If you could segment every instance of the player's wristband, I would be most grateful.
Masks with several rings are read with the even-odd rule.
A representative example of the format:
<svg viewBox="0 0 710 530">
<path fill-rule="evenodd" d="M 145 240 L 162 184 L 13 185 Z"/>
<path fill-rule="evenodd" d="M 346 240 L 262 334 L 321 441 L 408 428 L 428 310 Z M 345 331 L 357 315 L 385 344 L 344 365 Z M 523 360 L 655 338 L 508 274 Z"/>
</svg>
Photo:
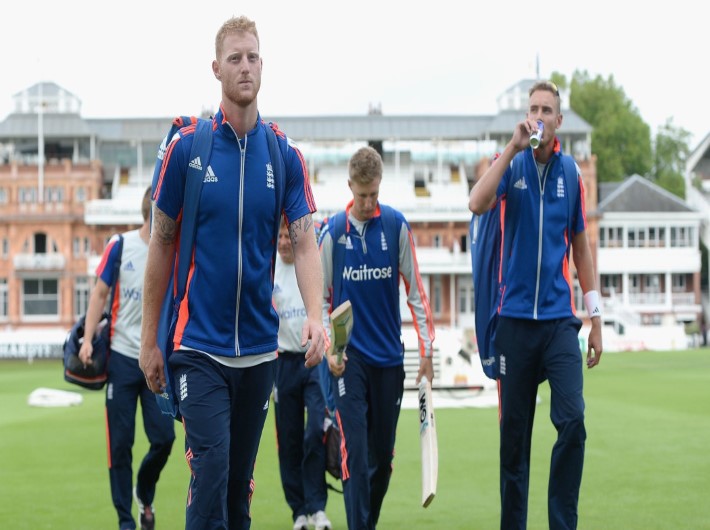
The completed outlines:
<svg viewBox="0 0 710 530">
<path fill-rule="evenodd" d="M 590 318 L 601 317 L 601 302 L 599 294 L 595 289 L 584 294 L 584 301 L 587 312 Z"/>
</svg>

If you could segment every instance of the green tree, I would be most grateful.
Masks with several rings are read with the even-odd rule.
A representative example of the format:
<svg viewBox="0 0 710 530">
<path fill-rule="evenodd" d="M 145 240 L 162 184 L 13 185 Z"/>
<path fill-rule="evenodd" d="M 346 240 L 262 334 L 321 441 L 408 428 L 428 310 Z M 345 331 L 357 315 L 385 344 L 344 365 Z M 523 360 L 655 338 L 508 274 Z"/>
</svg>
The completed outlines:
<svg viewBox="0 0 710 530">
<path fill-rule="evenodd" d="M 567 80 L 565 75 L 561 73 L 555 71 L 550 75 L 550 80 L 556 84 L 560 90 L 567 89 L 568 85 Z"/>
<path fill-rule="evenodd" d="M 681 128 L 674 126 L 670 117 L 664 125 L 660 127 L 655 138 L 654 161 L 652 172 L 652 178 L 658 185 L 684 199 L 685 195 L 685 181 L 684 176 L 686 160 L 690 153 L 689 142 L 691 133 Z"/>
<path fill-rule="evenodd" d="M 616 85 L 612 75 L 607 80 L 598 75 L 593 80 L 586 71 L 575 71 L 572 77 L 570 89 L 570 107 L 593 127 L 592 138 L 592 153 L 597 155 L 597 174 L 600 182 L 619 181 L 633 174 L 648 175 L 652 164 L 652 152 L 650 128 L 642 119 L 638 111 L 626 96 L 622 88 Z M 565 84 L 563 76 L 561 81 Z"/>
</svg>

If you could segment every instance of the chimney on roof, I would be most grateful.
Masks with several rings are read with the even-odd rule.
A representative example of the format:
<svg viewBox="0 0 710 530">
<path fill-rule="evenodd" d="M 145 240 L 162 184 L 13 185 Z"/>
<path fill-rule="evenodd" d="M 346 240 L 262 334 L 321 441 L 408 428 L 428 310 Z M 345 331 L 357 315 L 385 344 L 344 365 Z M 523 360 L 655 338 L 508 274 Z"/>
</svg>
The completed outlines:
<svg viewBox="0 0 710 530">
<path fill-rule="evenodd" d="M 369 104 L 368 111 L 368 115 L 382 115 L 382 112 L 381 103 L 373 104 L 371 101 Z"/>
</svg>

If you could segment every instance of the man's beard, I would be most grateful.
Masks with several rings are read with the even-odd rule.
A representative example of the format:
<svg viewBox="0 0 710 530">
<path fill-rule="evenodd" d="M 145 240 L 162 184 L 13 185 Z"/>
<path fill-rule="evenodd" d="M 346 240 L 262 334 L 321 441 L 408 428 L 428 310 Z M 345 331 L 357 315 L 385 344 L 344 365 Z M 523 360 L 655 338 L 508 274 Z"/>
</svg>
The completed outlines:
<svg viewBox="0 0 710 530">
<path fill-rule="evenodd" d="M 235 88 L 232 90 L 231 88 L 226 93 L 227 98 L 234 104 L 240 107 L 249 107 L 256 99 L 259 88 L 259 84 L 252 80 L 251 89 L 247 91 L 241 89 L 239 82 L 235 83 Z"/>
</svg>

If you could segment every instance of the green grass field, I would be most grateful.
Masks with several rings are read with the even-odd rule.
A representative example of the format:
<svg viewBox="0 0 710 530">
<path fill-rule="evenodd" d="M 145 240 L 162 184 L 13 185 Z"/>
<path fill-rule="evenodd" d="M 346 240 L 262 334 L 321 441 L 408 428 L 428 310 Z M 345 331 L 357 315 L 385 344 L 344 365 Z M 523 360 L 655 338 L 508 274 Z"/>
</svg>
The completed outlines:
<svg viewBox="0 0 710 530">
<path fill-rule="evenodd" d="M 601 365 L 585 374 L 588 438 L 584 477 L 580 501 L 580 529 L 627 530 L 710 529 L 710 349 L 674 352 L 605 353 Z M 110 499 L 104 429 L 103 392 L 83 391 L 83 405 L 66 408 L 38 408 L 27 406 L 27 395 L 37 387 L 80 390 L 62 381 L 60 361 L 0 361 L 0 528 L 93 530 L 117 528 L 117 521 Z M 440 461 L 438 494 L 429 509 L 420 507 L 420 472 L 417 416 L 414 410 L 402 410 L 398 431 L 394 472 L 378 528 L 385 529 L 497 529 L 499 508 L 497 442 L 497 409 L 440 409 L 436 412 L 439 440 Z M 292 524 L 278 476 L 273 417 L 268 418 L 255 471 L 256 489 L 251 507 L 254 530 L 290 529 Z M 549 455 L 556 434 L 549 421 L 549 389 L 542 385 L 534 433 L 528 529 L 547 529 L 546 495 Z M 184 527 L 184 502 L 189 471 L 183 457 L 181 428 L 177 423 L 178 440 L 159 484 L 155 506 L 160 530 L 176 530 Z M 327 510 L 336 530 L 346 529 L 342 496 L 331 492 Z M 145 436 L 139 428 L 133 460 L 138 463 L 146 448 Z"/>
</svg>

